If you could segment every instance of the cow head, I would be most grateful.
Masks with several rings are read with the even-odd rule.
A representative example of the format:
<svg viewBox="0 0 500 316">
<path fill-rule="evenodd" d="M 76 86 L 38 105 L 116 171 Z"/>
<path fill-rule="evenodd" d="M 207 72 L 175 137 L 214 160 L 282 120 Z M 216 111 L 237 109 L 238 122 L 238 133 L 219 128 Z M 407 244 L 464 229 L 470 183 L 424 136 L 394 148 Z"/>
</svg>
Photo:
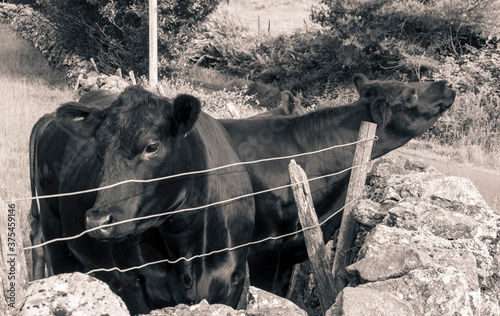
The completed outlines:
<svg viewBox="0 0 500 316">
<path fill-rule="evenodd" d="M 127 88 L 106 110 L 89 107 L 76 103 L 72 103 L 61 106 L 57 111 L 60 121 L 82 137 L 91 137 L 95 139 L 96 147 L 96 155 L 102 166 L 99 185 L 103 187 L 127 180 L 147 180 L 140 183 L 134 182 L 116 186 L 97 192 L 95 204 L 86 214 L 86 227 L 90 229 L 138 217 L 161 213 L 176 208 L 182 203 L 186 193 L 181 180 L 146 182 L 151 179 L 187 171 L 193 167 L 190 163 L 195 160 L 191 156 L 199 153 L 187 151 L 187 136 L 196 122 L 201 108 L 197 98 L 187 95 L 180 95 L 172 102 L 168 99 L 157 96 L 137 86 Z M 132 234 L 141 232 L 152 226 L 159 225 L 165 218 L 154 217 L 150 219 L 129 222 L 113 226 L 100 228 L 89 233 L 94 237 L 102 239 L 119 238 Z"/>
<path fill-rule="evenodd" d="M 373 118 L 374 122 L 378 124 L 377 135 L 384 133 L 387 138 L 399 139 L 405 142 L 412 138 L 421 134 L 428 130 L 437 120 L 446 109 L 450 108 L 454 101 L 456 92 L 449 88 L 446 81 L 426 82 L 414 82 L 408 83 L 396 81 L 372 81 L 367 79 L 364 75 L 356 74 L 353 79 L 360 96 L 362 102 L 370 107 L 370 111 Z"/>
</svg>

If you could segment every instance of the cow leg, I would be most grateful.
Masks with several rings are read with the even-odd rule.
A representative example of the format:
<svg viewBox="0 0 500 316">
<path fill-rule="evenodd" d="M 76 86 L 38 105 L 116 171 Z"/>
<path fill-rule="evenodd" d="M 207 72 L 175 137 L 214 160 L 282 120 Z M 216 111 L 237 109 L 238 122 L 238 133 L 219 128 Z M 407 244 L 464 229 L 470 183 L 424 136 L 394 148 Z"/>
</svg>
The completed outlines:
<svg viewBox="0 0 500 316">
<path fill-rule="evenodd" d="M 250 284 L 271 293 L 276 293 L 278 273 L 281 253 L 281 241 L 272 241 L 267 243 L 266 242 L 266 247 L 262 247 L 259 249 L 251 249 L 251 253 L 248 258 L 248 261 L 250 273 Z"/>
<path fill-rule="evenodd" d="M 85 272 L 83 265 L 74 257 L 69 248 L 67 242 L 63 241 L 58 241 L 45 246 L 48 251 L 48 255 L 50 258 L 51 269 L 50 270 L 55 274 L 78 272 Z M 41 209 L 41 214 L 43 237 L 47 241 L 62 237 L 63 235 L 62 227 L 60 219 L 51 212 L 50 211 L 44 212 Z"/>
<path fill-rule="evenodd" d="M 248 303 L 248 298 L 250 283 L 250 273 L 248 261 L 247 261 L 245 269 L 246 271 L 245 280 L 243 290 L 239 301 L 236 309 L 239 310 L 246 310 Z"/>
<path fill-rule="evenodd" d="M 45 253 L 43 247 L 39 247 L 31 250 L 32 260 L 32 275 L 30 276 L 30 280 L 36 280 L 41 279 L 45 277 Z M 32 221 L 31 226 L 31 230 L 30 235 L 31 245 L 38 245 L 42 243 L 43 239 L 43 234 L 40 226 L 40 222 L 37 220 L 36 222 Z"/>
</svg>

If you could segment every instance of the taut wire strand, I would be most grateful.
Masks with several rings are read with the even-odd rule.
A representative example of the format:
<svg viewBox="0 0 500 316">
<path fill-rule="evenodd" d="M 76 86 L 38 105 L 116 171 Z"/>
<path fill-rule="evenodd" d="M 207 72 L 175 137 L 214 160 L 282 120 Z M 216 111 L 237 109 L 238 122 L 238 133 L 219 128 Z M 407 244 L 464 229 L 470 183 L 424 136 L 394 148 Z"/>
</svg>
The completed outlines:
<svg viewBox="0 0 500 316">
<path fill-rule="evenodd" d="M 53 239 L 37 245 L 33 245 L 28 247 L 24 247 L 23 250 L 29 250 L 41 247 L 56 242 L 73 240 L 79 238 L 85 234 L 99 229 L 118 225 L 126 223 L 158 217 L 176 214 L 191 211 L 207 208 L 218 205 L 253 196 L 269 192 L 276 190 L 287 188 L 292 186 L 292 184 L 288 184 L 277 187 L 247 194 L 225 200 L 212 203 L 206 205 L 183 209 L 145 216 L 141 217 L 133 218 L 100 226 L 85 230 L 78 234 L 73 236 L 57 238 Z M 333 173 L 321 176 L 315 177 L 301 182 L 299 183 L 304 183 L 308 181 L 313 181 L 329 177 L 332 177 L 356 168 L 360 167 L 365 165 L 360 165 L 356 166 L 352 166 L 343 170 Z"/>
<path fill-rule="evenodd" d="M 259 240 L 232 247 L 230 247 L 218 250 L 215 250 L 205 254 L 196 255 L 189 258 L 181 257 L 175 260 L 164 259 L 143 264 L 143 265 L 131 267 L 125 269 L 121 269 L 117 267 L 109 268 L 101 268 L 90 270 L 84 274 L 89 274 L 97 272 L 105 272 L 118 271 L 123 273 L 129 271 L 143 268 L 151 265 L 163 263 L 167 263 L 174 264 L 179 262 L 183 260 L 187 262 L 200 258 L 228 251 L 232 251 L 241 248 L 265 242 L 271 240 L 275 240 L 291 236 L 305 231 L 311 229 L 321 226 L 332 218 L 341 211 L 347 206 L 359 200 L 360 199 L 354 199 L 346 204 L 340 209 L 329 216 L 319 224 L 307 227 L 300 229 L 300 230 L 274 237 L 272 236 Z M 304 181 L 299 183 L 304 183 Z"/>
<path fill-rule="evenodd" d="M 244 162 L 239 162 L 204 170 L 194 171 L 145 180 L 129 179 L 109 185 L 101 187 L 86 190 L 48 195 L 39 196 L 15 199 L 12 201 L 21 201 L 37 199 L 52 198 L 62 197 L 95 192 L 108 189 L 128 183 L 148 183 L 157 181 L 161 181 L 184 176 L 193 175 L 215 171 L 236 166 L 266 162 L 285 159 L 290 159 L 303 156 L 315 154 L 334 149 L 354 145 L 366 141 L 379 139 L 375 137 L 373 138 L 367 138 L 344 144 L 332 146 L 314 151 L 286 156 L 267 158 Z"/>
</svg>

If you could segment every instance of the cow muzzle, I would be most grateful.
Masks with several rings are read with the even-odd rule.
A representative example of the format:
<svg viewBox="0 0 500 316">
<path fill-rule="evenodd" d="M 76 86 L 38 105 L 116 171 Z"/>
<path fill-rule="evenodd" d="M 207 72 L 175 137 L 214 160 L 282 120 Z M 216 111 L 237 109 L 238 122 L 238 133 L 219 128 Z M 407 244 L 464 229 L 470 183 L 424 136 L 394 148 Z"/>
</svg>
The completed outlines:
<svg viewBox="0 0 500 316">
<path fill-rule="evenodd" d="M 86 225 L 87 229 L 95 229 L 88 233 L 91 236 L 95 238 L 102 239 L 107 239 L 111 237 L 114 226 L 104 226 L 112 223 L 113 221 L 112 215 L 108 212 L 98 210 L 94 210 L 90 209 L 92 210 L 87 211 L 86 218 Z"/>
</svg>

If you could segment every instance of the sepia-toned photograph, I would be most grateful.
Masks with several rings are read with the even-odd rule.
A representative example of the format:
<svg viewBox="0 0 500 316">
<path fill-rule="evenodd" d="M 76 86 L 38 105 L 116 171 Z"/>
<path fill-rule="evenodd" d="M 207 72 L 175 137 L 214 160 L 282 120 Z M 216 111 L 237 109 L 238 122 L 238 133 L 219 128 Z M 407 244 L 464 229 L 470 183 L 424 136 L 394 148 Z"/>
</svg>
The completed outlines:
<svg viewBox="0 0 500 316">
<path fill-rule="evenodd" d="M 116 315 L 185 316 L 308 316 L 449 315 L 492 316 L 500 314 L 500 0 L 2 0 L 0 8 L 0 316 Z"/>
</svg>

